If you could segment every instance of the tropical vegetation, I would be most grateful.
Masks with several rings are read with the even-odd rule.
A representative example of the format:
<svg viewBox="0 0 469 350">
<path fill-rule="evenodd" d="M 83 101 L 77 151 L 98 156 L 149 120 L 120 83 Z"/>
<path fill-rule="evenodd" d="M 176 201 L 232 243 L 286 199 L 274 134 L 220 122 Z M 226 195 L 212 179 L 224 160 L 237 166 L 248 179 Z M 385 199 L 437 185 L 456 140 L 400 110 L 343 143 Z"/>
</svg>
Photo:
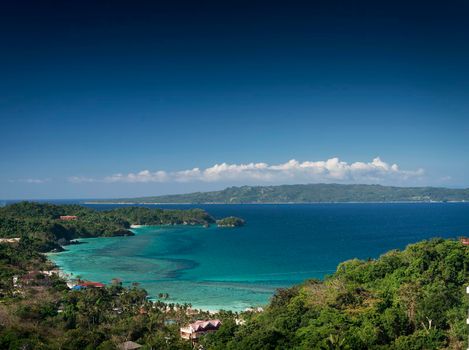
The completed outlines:
<svg viewBox="0 0 469 350">
<path fill-rule="evenodd" d="M 410 245 L 403 251 L 393 250 L 376 259 L 346 261 L 338 266 L 336 272 L 322 280 L 309 280 L 300 285 L 278 290 L 263 311 L 252 310 L 241 313 L 221 312 L 215 315 L 191 309 L 189 304 L 179 305 L 149 299 L 147 293 L 136 284 L 124 287 L 120 280 L 112 280 L 106 287 L 70 290 L 61 276 L 46 273 L 54 268 L 43 253 L 49 240 L 56 245 L 59 237 L 68 239 L 92 233 L 91 217 L 97 219 L 100 234 L 112 234 L 114 229 L 128 229 L 130 223 L 162 222 L 167 223 L 201 223 L 209 219 L 203 211 L 181 213 L 152 211 L 131 208 L 107 212 L 98 212 L 77 206 L 55 206 L 33 203 L 21 203 L 0 209 L 0 237 L 20 237 L 19 242 L 0 242 L 0 349 L 115 349 L 125 341 L 131 340 L 143 345 L 143 349 L 191 349 L 191 344 L 181 339 L 178 333 L 179 327 L 198 319 L 218 318 L 222 320 L 222 326 L 218 331 L 203 337 L 199 345 L 211 350 L 232 349 L 297 349 L 377 349 L 381 350 L 466 349 L 467 328 L 466 321 L 469 304 L 465 289 L 469 284 L 469 247 L 456 240 L 433 239 Z M 62 222 L 60 215 L 76 215 L 78 219 Z M 170 302 L 170 297 L 161 290 L 160 298 Z M 78 223 L 89 217 L 91 222 L 82 226 Z"/>
<path fill-rule="evenodd" d="M 229 321 L 224 323 L 219 332 L 207 336 L 204 342 L 207 349 L 395 349 L 403 350 L 422 349 L 462 349 L 467 347 L 467 310 L 469 305 L 465 289 L 468 284 L 469 248 L 454 240 L 433 239 L 408 246 L 404 251 L 390 251 L 376 260 L 366 261 L 355 259 L 340 264 L 334 274 L 323 281 L 309 280 L 300 285 L 278 291 L 264 312 L 245 315 L 246 323 L 241 326 Z"/>
<path fill-rule="evenodd" d="M 103 237 L 125 235 L 134 235 L 130 230 L 131 225 L 175 225 L 179 224 L 194 225 L 205 225 L 216 222 L 208 213 L 201 209 L 176 210 L 140 207 L 136 206 L 119 208 L 110 210 L 97 210 L 79 205 L 57 205 L 45 203 L 25 202 L 20 202 L 0 208 L 0 237 L 27 237 L 32 245 L 36 247 L 38 251 L 47 252 L 54 249 L 59 250 L 73 239 L 87 237 Z M 70 220 L 62 220 L 65 215 L 73 218 Z"/>
<path fill-rule="evenodd" d="M 239 227 L 244 225 L 245 223 L 246 222 L 242 219 L 237 217 L 231 216 L 216 221 L 218 227 Z"/>
</svg>

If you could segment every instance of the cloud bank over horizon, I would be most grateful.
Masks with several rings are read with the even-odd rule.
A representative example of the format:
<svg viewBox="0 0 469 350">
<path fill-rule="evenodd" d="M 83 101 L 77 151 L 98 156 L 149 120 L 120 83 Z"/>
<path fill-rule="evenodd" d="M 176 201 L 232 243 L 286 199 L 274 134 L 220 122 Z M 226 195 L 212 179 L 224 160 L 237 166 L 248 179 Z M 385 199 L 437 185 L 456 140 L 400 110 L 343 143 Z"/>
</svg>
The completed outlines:
<svg viewBox="0 0 469 350">
<path fill-rule="evenodd" d="M 219 182 L 242 183 L 266 183 L 270 184 L 316 182 L 365 183 L 400 184 L 421 178 L 424 174 L 424 170 L 420 168 L 415 170 L 403 170 L 396 164 L 389 164 L 377 157 L 370 162 L 357 162 L 349 163 L 342 161 L 337 157 L 321 161 L 306 161 L 300 162 L 294 159 L 278 164 L 269 164 L 262 162 L 256 163 L 236 164 L 220 163 L 204 169 L 198 168 L 176 171 L 159 170 L 155 171 L 145 170 L 125 174 L 119 173 L 101 178 L 94 178 L 74 176 L 67 179 L 73 183 L 88 183 L 92 182 L 113 183 L 167 183 L 171 182 L 178 183 L 200 182 L 211 183 Z"/>
</svg>

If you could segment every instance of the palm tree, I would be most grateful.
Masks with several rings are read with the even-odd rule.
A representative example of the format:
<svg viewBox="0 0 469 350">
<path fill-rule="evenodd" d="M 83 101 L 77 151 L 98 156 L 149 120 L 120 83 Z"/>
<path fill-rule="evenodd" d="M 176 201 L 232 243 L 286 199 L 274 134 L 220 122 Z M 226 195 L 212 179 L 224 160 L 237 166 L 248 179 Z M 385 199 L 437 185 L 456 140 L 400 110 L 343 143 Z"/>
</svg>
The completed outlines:
<svg viewBox="0 0 469 350">
<path fill-rule="evenodd" d="M 339 350 L 346 349 L 345 342 L 345 338 L 342 338 L 340 335 L 336 334 L 330 334 L 330 335 L 327 339 L 327 345 L 330 350 Z"/>
</svg>

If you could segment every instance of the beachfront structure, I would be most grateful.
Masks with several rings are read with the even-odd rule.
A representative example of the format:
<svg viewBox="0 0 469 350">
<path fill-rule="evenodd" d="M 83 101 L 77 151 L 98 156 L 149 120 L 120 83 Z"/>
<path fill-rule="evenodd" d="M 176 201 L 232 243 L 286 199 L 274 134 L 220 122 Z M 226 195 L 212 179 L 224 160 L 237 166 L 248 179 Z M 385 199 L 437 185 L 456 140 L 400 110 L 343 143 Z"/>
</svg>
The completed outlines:
<svg viewBox="0 0 469 350">
<path fill-rule="evenodd" d="M 469 246 L 469 238 L 465 237 L 461 237 L 460 240 L 460 242 L 464 245 Z"/>
<path fill-rule="evenodd" d="M 105 284 L 99 282 L 85 281 L 79 284 L 79 285 L 86 288 L 101 288 L 105 287 Z"/>
<path fill-rule="evenodd" d="M 87 281 L 83 281 L 77 280 L 79 281 L 68 281 L 67 284 L 68 287 L 73 290 L 80 290 L 88 288 L 101 288 L 105 287 L 105 284 L 99 282 Z"/>
<path fill-rule="evenodd" d="M 192 323 L 185 327 L 180 327 L 180 334 L 181 338 L 195 342 L 197 341 L 199 337 L 205 334 L 214 332 L 218 330 L 221 325 L 221 321 L 217 319 L 211 320 L 199 320 L 193 323 Z"/>
<path fill-rule="evenodd" d="M 77 216 L 67 215 L 62 215 L 64 216 L 60 216 L 60 220 L 69 221 L 73 220 L 77 220 L 78 217 Z"/>
</svg>

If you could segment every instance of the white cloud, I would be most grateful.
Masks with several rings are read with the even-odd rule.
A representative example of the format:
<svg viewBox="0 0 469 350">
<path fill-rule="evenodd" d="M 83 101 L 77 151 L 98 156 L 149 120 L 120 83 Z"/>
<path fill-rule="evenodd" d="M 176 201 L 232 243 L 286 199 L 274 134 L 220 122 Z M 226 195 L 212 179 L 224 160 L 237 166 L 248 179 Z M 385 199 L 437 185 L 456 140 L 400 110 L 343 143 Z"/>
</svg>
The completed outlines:
<svg viewBox="0 0 469 350">
<path fill-rule="evenodd" d="M 87 177 L 79 176 L 73 176 L 68 178 L 68 181 L 72 183 L 85 183 L 96 182 L 96 179 L 91 178 Z"/>
<path fill-rule="evenodd" d="M 411 170 L 401 170 L 397 164 L 389 164 L 377 157 L 370 162 L 361 162 L 347 163 L 336 157 L 323 161 L 306 161 L 300 162 L 294 159 L 288 161 L 284 163 L 270 165 L 262 162 L 258 163 L 236 164 L 220 163 L 204 169 L 196 168 L 170 172 L 162 170 L 153 172 L 146 170 L 134 173 L 122 174 L 118 173 L 101 179 L 95 179 L 76 177 L 68 178 L 72 182 L 91 182 L 96 181 L 100 182 L 115 183 L 123 182 L 127 183 L 172 182 L 229 182 L 262 183 L 289 183 L 320 182 L 369 183 L 401 183 L 411 179 L 418 179 L 424 175 L 423 169 Z"/>
<path fill-rule="evenodd" d="M 23 179 L 19 179 L 13 180 L 8 181 L 13 183 L 15 182 L 33 184 L 42 184 L 50 181 L 50 179 L 48 178 L 43 179 L 33 178 L 27 178 Z"/>
<path fill-rule="evenodd" d="M 126 182 L 133 183 L 144 182 L 142 183 L 151 182 L 165 182 L 169 180 L 168 174 L 164 171 L 151 172 L 148 170 L 144 170 L 137 173 L 122 174 L 118 173 L 111 176 L 106 177 L 102 180 L 105 182 Z"/>
</svg>

